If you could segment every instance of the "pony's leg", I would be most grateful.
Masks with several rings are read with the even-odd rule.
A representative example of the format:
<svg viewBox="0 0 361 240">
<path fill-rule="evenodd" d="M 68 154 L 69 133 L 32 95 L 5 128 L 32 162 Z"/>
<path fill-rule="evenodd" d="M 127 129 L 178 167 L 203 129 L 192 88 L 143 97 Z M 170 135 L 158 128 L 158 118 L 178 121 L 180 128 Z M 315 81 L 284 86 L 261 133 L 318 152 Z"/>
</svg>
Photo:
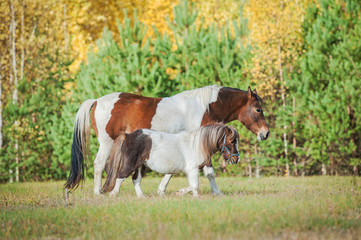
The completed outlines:
<svg viewBox="0 0 361 240">
<path fill-rule="evenodd" d="M 122 182 L 127 178 L 118 178 L 117 177 L 116 182 L 114 189 L 109 193 L 109 195 L 114 196 L 115 196 L 119 193 Z"/>
<path fill-rule="evenodd" d="M 198 197 L 199 180 L 199 172 L 198 168 L 193 170 L 188 174 L 188 180 L 189 184 L 192 188 L 192 192 L 194 197 Z"/>
<path fill-rule="evenodd" d="M 112 143 L 111 142 L 107 144 L 101 144 L 98 151 L 97 155 L 94 161 L 94 194 L 99 196 L 101 188 L 102 184 L 102 174 L 103 172 L 112 147 Z"/>
<path fill-rule="evenodd" d="M 165 191 L 168 184 L 172 176 L 172 174 L 166 174 L 162 180 L 159 186 L 157 191 L 158 195 L 165 195 Z"/>
<path fill-rule="evenodd" d="M 215 175 L 213 167 L 211 165 L 210 167 L 204 166 L 203 170 L 205 175 L 208 179 L 213 193 L 215 195 L 223 195 L 221 191 L 219 189 L 216 183 L 215 179 Z"/>
<path fill-rule="evenodd" d="M 181 196 L 185 195 L 191 191 L 192 191 L 192 187 L 191 186 L 187 186 L 189 187 L 183 188 L 177 191 L 177 195 L 180 196 Z"/>
<path fill-rule="evenodd" d="M 193 169 L 192 171 L 187 174 L 188 181 L 189 183 L 189 187 L 181 189 L 177 192 L 177 195 L 181 196 L 186 194 L 191 191 L 192 191 L 194 197 L 198 197 L 199 179 L 199 173 L 198 169 Z"/>
<path fill-rule="evenodd" d="M 142 167 L 139 167 L 135 172 L 132 178 L 135 189 L 137 196 L 138 197 L 144 197 L 144 195 L 141 188 L 140 183 L 141 183 L 142 175 L 141 171 Z"/>
</svg>

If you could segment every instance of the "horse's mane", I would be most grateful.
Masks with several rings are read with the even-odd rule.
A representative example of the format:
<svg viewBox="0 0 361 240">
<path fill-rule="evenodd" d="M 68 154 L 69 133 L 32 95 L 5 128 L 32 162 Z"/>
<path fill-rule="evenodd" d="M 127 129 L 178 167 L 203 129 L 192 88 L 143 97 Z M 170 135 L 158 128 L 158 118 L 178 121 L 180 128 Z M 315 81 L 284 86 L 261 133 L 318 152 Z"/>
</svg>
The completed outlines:
<svg viewBox="0 0 361 240">
<path fill-rule="evenodd" d="M 218 151 L 227 133 L 227 130 L 231 132 L 231 134 L 227 137 L 232 141 L 240 137 L 239 136 L 237 130 L 233 127 L 222 124 L 213 124 L 206 126 L 202 127 L 199 131 L 200 147 L 203 152 L 206 157 L 206 161 L 210 161 L 213 154 Z"/>
<path fill-rule="evenodd" d="M 256 99 L 261 105 L 263 104 L 263 100 L 262 99 L 258 94 L 254 93 L 252 94 L 254 94 Z M 228 89 L 238 91 L 244 93 L 248 93 L 248 91 L 242 90 L 236 88 L 224 87 L 224 89 Z"/>
<path fill-rule="evenodd" d="M 172 97 L 180 97 L 188 99 L 197 101 L 200 105 L 205 107 L 207 110 L 209 106 L 209 103 L 213 102 L 217 100 L 219 91 L 222 87 L 217 85 L 209 85 L 211 86 L 206 86 L 201 88 L 185 91 L 177 94 Z"/>
</svg>

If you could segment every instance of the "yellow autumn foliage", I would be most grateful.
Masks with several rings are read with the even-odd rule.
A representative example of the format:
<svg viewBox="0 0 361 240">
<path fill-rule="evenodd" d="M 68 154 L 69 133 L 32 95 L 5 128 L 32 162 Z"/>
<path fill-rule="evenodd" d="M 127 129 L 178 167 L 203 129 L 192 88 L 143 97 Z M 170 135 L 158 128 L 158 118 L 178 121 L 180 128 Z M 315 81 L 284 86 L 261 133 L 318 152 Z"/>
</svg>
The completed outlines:
<svg viewBox="0 0 361 240">
<path fill-rule="evenodd" d="M 250 33 L 250 39 L 253 46 L 255 46 L 253 52 L 254 56 L 252 60 L 252 68 L 248 70 L 252 76 L 252 81 L 254 81 L 264 96 L 268 96 L 272 98 L 276 96 L 279 90 L 280 83 L 280 68 L 284 69 L 284 73 L 288 76 L 300 56 L 302 43 L 303 43 L 301 27 L 307 6 L 312 1 L 308 0 L 277 0 L 273 1 L 261 0 L 247 1 L 244 7 L 244 15 L 248 18 Z"/>
</svg>

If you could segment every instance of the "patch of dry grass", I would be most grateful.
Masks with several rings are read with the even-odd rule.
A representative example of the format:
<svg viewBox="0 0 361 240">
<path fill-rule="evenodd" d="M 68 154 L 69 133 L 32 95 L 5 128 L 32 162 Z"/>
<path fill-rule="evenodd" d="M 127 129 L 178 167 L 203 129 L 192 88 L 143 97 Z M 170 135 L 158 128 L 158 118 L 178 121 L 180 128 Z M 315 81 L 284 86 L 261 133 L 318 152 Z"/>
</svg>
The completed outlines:
<svg viewBox="0 0 361 240">
<path fill-rule="evenodd" d="M 223 197 L 214 197 L 211 193 L 207 178 L 200 178 L 200 197 L 196 199 L 191 196 L 177 197 L 175 192 L 188 184 L 185 178 L 176 178 L 171 180 L 166 197 L 157 196 L 156 191 L 160 178 L 147 178 L 141 183 L 146 199 L 137 199 L 130 178 L 125 181 L 117 198 L 105 196 L 92 196 L 92 181 L 87 181 L 85 185 L 68 196 L 70 204 L 66 205 L 62 188 L 63 182 L 28 183 L 0 185 L 0 238 L 7 239 L 118 239 L 257 239 L 340 239 L 357 239 L 361 232 L 361 179 L 350 177 L 269 178 L 253 179 L 230 177 L 217 177 L 217 182 L 224 195 Z"/>
</svg>

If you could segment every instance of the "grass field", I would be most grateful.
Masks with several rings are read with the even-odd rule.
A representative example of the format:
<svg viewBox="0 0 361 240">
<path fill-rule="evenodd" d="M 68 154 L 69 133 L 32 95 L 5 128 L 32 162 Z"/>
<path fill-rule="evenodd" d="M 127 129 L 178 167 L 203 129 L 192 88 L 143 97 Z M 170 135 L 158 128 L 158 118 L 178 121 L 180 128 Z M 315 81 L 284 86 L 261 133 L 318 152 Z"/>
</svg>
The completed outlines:
<svg viewBox="0 0 361 240">
<path fill-rule="evenodd" d="M 69 205 L 65 204 L 62 187 L 63 182 L 25 183 L 0 185 L 0 239 L 169 239 L 336 239 L 361 239 L 361 178 L 349 177 L 268 178 L 252 179 L 233 177 L 218 177 L 217 182 L 224 195 L 223 197 L 212 197 L 207 179 L 202 176 L 200 180 L 200 197 L 195 199 L 191 196 L 179 197 L 174 192 L 187 185 L 186 178 L 173 178 L 168 187 L 168 193 L 164 198 L 156 195 L 157 186 L 161 179 L 147 177 L 143 180 L 142 185 L 146 198 L 137 200 L 131 179 L 125 181 L 117 198 L 105 196 L 92 196 L 92 181 L 87 181 L 83 188 L 77 190 L 69 196 Z"/>
</svg>

